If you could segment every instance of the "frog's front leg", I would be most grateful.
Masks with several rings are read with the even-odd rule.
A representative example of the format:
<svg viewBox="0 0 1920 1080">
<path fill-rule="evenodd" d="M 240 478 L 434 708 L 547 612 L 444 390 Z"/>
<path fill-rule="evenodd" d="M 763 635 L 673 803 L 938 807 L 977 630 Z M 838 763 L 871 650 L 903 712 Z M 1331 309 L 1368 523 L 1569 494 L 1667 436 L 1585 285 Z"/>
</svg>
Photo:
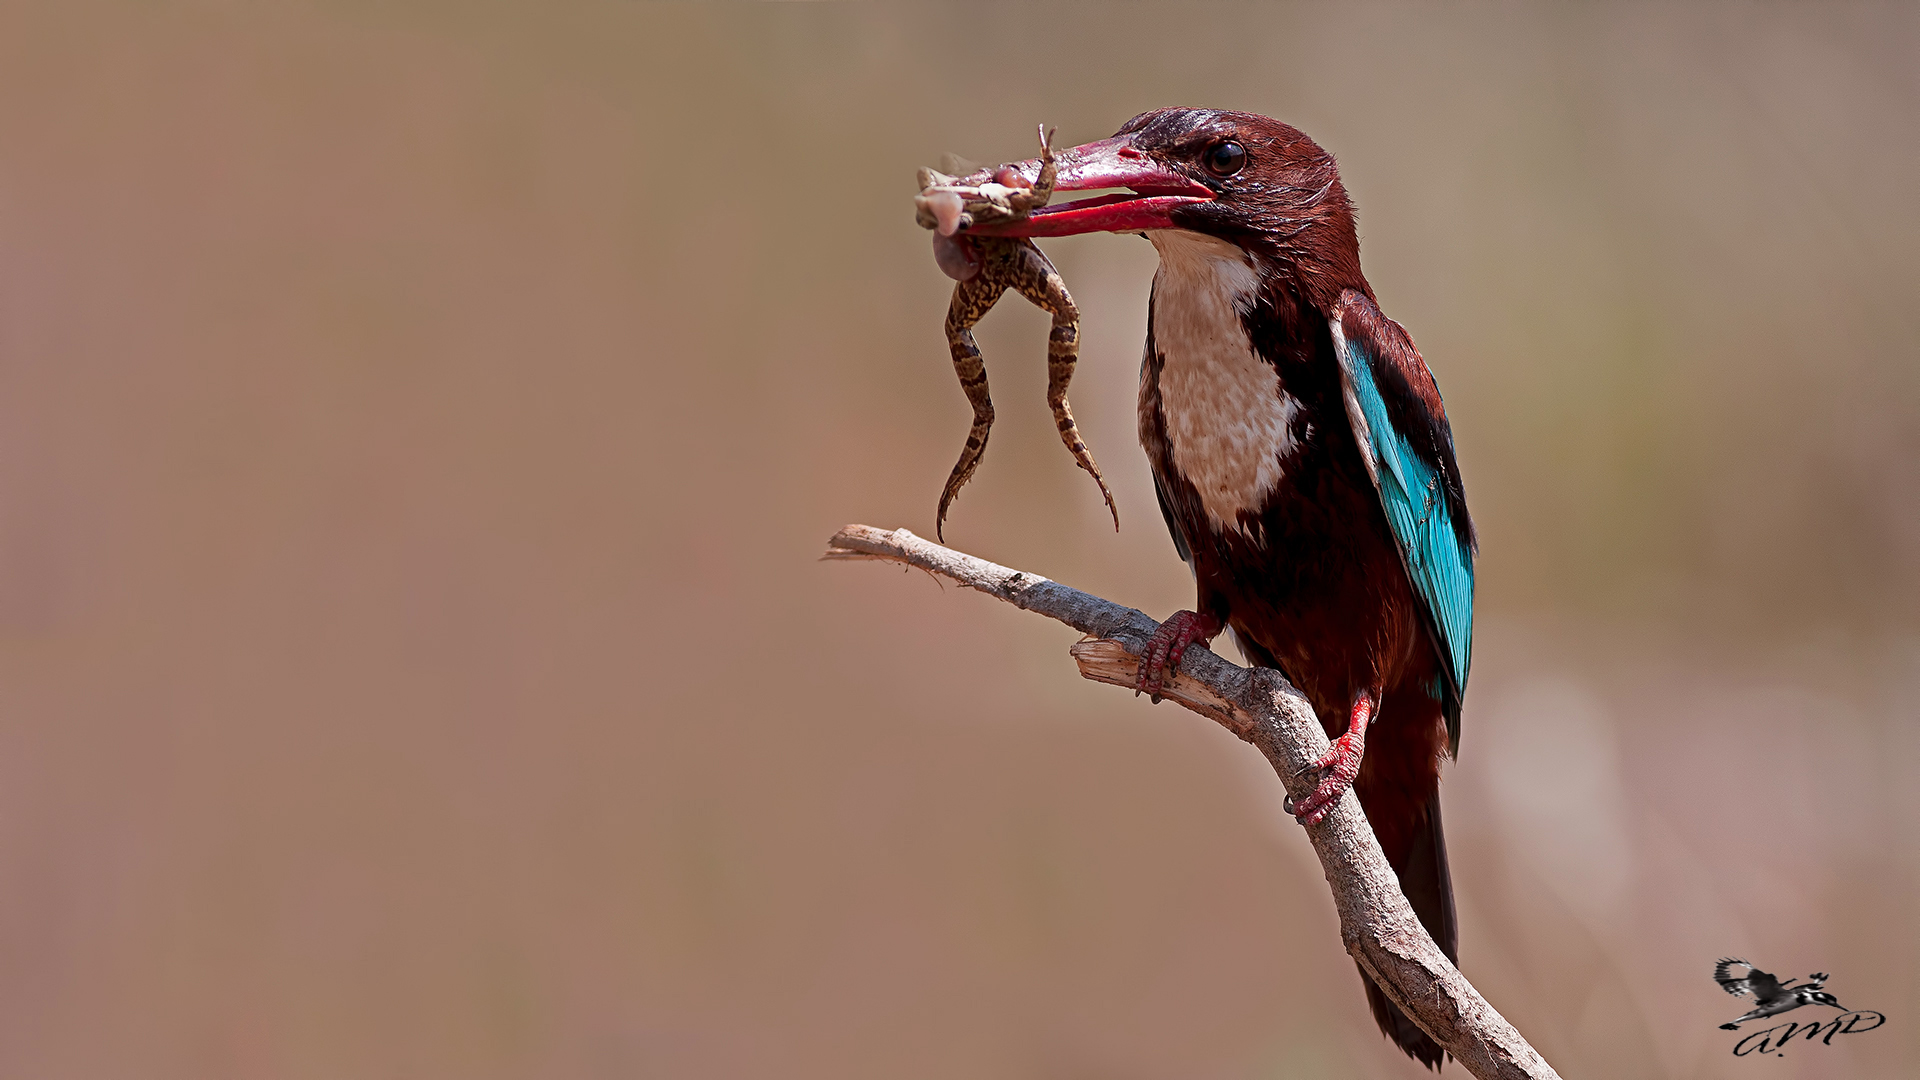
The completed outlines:
<svg viewBox="0 0 1920 1080">
<path fill-rule="evenodd" d="M 1029 186 L 1021 175 L 1011 166 L 1003 166 L 995 175 L 996 182 L 1015 189 L 1007 198 L 1016 213 L 1024 217 L 1049 202 L 1057 181 L 1057 162 L 1051 148 L 1052 132 L 1043 127 L 1039 132 L 1041 151 L 1041 165 L 1035 181 Z"/>
<path fill-rule="evenodd" d="M 1048 400 L 1061 438 L 1079 465 L 1095 479 L 1118 530 L 1119 524 L 1114 500 L 1090 451 L 1081 438 L 1066 395 L 1077 359 L 1078 339 L 1078 311 L 1060 276 L 1043 253 L 1027 239 L 1018 240 L 1020 256 L 1007 282 L 1030 301 L 1053 316 L 1048 349 Z"/>
<path fill-rule="evenodd" d="M 936 520 L 936 537 L 943 541 L 944 518 L 951 503 L 960 489 L 972 476 L 984 451 L 994 418 L 987 377 L 981 354 L 975 343 L 972 328 L 998 300 L 1008 286 L 999 275 L 991 272 L 978 274 L 960 282 L 955 288 L 945 326 L 956 372 L 974 412 L 974 421 L 960 457 L 948 479 L 939 502 Z"/>
</svg>

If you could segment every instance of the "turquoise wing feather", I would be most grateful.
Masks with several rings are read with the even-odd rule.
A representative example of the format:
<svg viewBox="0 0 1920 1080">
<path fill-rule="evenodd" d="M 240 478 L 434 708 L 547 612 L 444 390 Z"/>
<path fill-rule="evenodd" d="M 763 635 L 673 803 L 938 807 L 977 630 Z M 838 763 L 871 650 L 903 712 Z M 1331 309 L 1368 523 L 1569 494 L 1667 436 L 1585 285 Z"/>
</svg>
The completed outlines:
<svg viewBox="0 0 1920 1080">
<path fill-rule="evenodd" d="M 1443 695 L 1450 745 L 1458 752 L 1460 705 L 1471 663 L 1474 568 L 1473 541 L 1452 453 L 1451 436 L 1430 375 L 1402 331 L 1379 314 L 1368 299 L 1342 303 L 1344 318 L 1333 321 L 1348 414 L 1415 591 L 1425 603 L 1450 686 Z M 1364 303 L 1364 315 L 1353 310 Z M 1399 333 L 1390 335 L 1380 323 Z"/>
</svg>

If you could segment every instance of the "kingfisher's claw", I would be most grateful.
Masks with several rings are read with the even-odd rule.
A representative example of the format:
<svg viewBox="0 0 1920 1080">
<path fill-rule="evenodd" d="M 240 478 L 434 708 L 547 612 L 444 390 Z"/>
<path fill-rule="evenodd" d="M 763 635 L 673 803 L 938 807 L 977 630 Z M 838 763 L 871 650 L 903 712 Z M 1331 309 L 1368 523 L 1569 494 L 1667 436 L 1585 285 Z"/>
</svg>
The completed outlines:
<svg viewBox="0 0 1920 1080">
<path fill-rule="evenodd" d="M 1363 742 L 1350 733 L 1335 740 L 1328 753 L 1313 765 L 1314 769 L 1321 771 L 1323 775 L 1313 792 L 1304 799 L 1287 809 L 1305 825 L 1316 824 L 1324 818 L 1351 786 L 1358 774 L 1363 755 Z"/>
<path fill-rule="evenodd" d="M 1296 804 L 1289 798 L 1287 810 L 1305 825 L 1313 825 L 1323 820 L 1333 807 L 1350 788 L 1357 777 L 1364 757 L 1366 731 L 1371 722 L 1378 703 L 1377 693 L 1356 695 L 1348 731 L 1333 741 L 1327 753 L 1308 768 L 1323 773 L 1313 792 Z"/>
<path fill-rule="evenodd" d="M 1194 644 L 1205 645 L 1222 630 L 1221 620 L 1214 615 L 1182 610 L 1173 614 L 1158 627 L 1142 651 L 1136 678 L 1136 695 L 1146 691 L 1154 703 L 1158 703 L 1166 682 L 1173 677 L 1186 650 Z"/>
</svg>

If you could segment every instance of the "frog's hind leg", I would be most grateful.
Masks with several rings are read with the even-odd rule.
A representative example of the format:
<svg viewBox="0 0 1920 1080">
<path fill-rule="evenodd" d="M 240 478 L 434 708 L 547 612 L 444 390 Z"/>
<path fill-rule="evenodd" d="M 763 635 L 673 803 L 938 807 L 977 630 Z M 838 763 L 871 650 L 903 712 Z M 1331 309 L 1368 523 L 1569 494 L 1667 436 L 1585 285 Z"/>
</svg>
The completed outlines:
<svg viewBox="0 0 1920 1080">
<path fill-rule="evenodd" d="M 998 300 L 1007 286 L 991 279 L 993 274 L 982 274 L 958 285 L 953 294 L 945 327 L 957 375 L 974 412 L 974 421 L 961 454 L 946 484 L 939 502 L 936 520 L 936 537 L 943 541 L 944 518 L 959 490 L 972 476 L 984 451 L 994 418 L 985 368 L 971 329 Z"/>
<path fill-rule="evenodd" d="M 1078 343 L 1078 311 L 1060 276 L 1040 250 L 1029 242 L 1022 241 L 1027 264 L 1012 283 L 1027 299 L 1053 316 L 1048 348 L 1048 402 L 1062 440 L 1077 462 L 1096 481 L 1118 531 L 1119 524 L 1114 500 L 1090 451 L 1081 438 L 1066 395 L 1077 359 Z"/>
</svg>

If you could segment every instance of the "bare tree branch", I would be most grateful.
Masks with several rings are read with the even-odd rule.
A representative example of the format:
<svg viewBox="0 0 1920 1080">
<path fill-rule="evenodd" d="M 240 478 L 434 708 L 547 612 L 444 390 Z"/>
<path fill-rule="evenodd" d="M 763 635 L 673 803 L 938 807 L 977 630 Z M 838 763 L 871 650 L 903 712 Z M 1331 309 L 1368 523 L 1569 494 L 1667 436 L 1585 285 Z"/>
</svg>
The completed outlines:
<svg viewBox="0 0 1920 1080">
<path fill-rule="evenodd" d="M 1557 1073 L 1444 956 L 1413 912 L 1351 790 L 1322 821 L 1306 830 L 1333 893 L 1346 949 L 1403 1010 L 1476 1078 L 1556 1078 Z M 1029 573 L 1014 570 L 929 542 L 904 529 L 888 531 L 852 524 L 831 538 L 824 560 L 886 560 L 918 567 L 1027 610 L 1051 617 L 1090 635 L 1070 649 L 1085 679 L 1132 687 L 1138 656 L 1158 624 L 1144 614 Z M 1305 799 L 1317 779 L 1310 766 L 1329 749 L 1329 742 L 1309 703 L 1277 671 L 1241 667 L 1197 646 L 1186 652 L 1179 671 L 1162 695 L 1221 724 L 1265 754 L 1294 800 Z"/>
</svg>

